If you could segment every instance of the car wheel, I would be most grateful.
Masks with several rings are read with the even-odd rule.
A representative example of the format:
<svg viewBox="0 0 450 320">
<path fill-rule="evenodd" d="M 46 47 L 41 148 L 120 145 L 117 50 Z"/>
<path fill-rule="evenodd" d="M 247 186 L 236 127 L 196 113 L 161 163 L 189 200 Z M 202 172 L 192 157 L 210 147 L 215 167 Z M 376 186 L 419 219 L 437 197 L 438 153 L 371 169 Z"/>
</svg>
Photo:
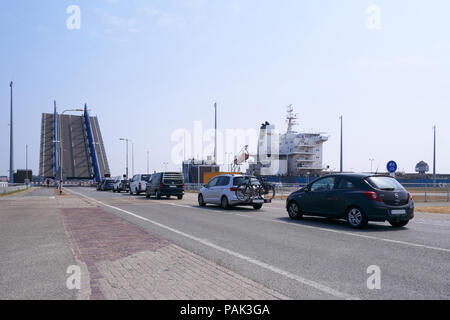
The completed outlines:
<svg viewBox="0 0 450 320">
<path fill-rule="evenodd" d="M 157 200 L 158 198 L 158 200 L 161 199 L 161 195 L 159 190 L 157 190 L 155 194 Z"/>
<path fill-rule="evenodd" d="M 300 209 L 298 205 L 295 201 L 291 201 L 288 205 L 287 210 L 290 218 L 294 220 L 298 220 L 302 218 L 303 216 Z"/>
<path fill-rule="evenodd" d="M 256 210 L 260 210 L 263 206 L 262 204 L 256 204 L 252 206 L 254 207 L 253 208 Z"/>
<path fill-rule="evenodd" d="M 206 202 L 205 204 L 202 194 L 199 194 L 198 197 L 198 203 L 200 207 L 202 207 L 206 206 Z"/>
<path fill-rule="evenodd" d="M 221 200 L 221 207 L 226 210 L 230 207 L 229 206 L 228 200 L 226 196 L 223 196 Z"/>
<path fill-rule="evenodd" d="M 396 228 L 400 228 L 405 226 L 410 222 L 408 221 L 389 221 L 389 222 L 392 226 Z"/>
<path fill-rule="evenodd" d="M 346 213 L 347 220 L 351 227 L 355 228 L 360 229 L 364 228 L 368 223 L 368 221 L 364 213 L 360 208 L 356 207 L 352 207 L 347 210 L 347 215 Z"/>
<path fill-rule="evenodd" d="M 149 199 L 150 199 L 150 194 L 147 190 L 146 192 L 146 198 Z"/>
<path fill-rule="evenodd" d="M 178 200 L 182 200 L 183 199 L 183 195 L 179 195 L 177 196 Z"/>
<path fill-rule="evenodd" d="M 129 190 L 130 195 L 133 195 L 133 192 L 131 188 L 130 187 L 130 192 Z"/>
</svg>

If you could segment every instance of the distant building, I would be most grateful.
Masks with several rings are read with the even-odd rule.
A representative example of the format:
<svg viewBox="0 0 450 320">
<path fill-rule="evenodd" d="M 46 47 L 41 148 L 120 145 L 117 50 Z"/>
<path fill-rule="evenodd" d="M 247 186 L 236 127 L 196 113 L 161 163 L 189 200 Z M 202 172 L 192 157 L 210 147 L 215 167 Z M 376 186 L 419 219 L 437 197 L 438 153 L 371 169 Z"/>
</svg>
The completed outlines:
<svg viewBox="0 0 450 320">
<path fill-rule="evenodd" d="M 416 165 L 415 170 L 416 172 L 423 175 L 424 174 L 428 172 L 429 172 L 429 166 L 426 162 L 422 161 L 421 161 Z"/>
<path fill-rule="evenodd" d="M 33 179 L 33 175 L 32 170 L 17 170 L 16 174 L 15 172 L 14 175 L 14 183 L 18 183 L 22 184 L 26 182 L 24 181 L 27 180 L 31 183 Z"/>
<path fill-rule="evenodd" d="M 201 160 L 191 159 L 183 162 L 183 170 L 184 182 L 187 183 L 198 184 L 202 184 L 204 180 L 204 174 L 207 172 L 220 172 L 220 166 L 218 166 L 214 160 Z"/>
</svg>

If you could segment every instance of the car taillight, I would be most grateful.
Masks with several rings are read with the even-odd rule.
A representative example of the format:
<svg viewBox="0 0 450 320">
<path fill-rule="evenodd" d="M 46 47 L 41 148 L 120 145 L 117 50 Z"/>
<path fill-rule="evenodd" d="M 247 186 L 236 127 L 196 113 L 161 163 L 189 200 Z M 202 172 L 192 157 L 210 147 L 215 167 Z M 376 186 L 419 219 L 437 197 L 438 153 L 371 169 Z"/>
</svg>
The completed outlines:
<svg viewBox="0 0 450 320">
<path fill-rule="evenodd" d="M 163 184 L 159 184 L 161 185 L 158 187 L 163 188 Z"/>
<path fill-rule="evenodd" d="M 232 192 L 234 192 L 238 189 L 235 187 L 231 187 L 230 190 Z"/>
<path fill-rule="evenodd" d="M 185 185 L 183 183 L 182 186 L 183 190 L 185 187 Z"/>
<path fill-rule="evenodd" d="M 372 200 L 379 202 L 383 202 L 383 201 L 379 195 L 375 192 L 366 191 L 365 194 Z"/>
<path fill-rule="evenodd" d="M 413 201 L 414 200 L 412 194 L 409 192 L 408 191 L 409 200 Z"/>
</svg>

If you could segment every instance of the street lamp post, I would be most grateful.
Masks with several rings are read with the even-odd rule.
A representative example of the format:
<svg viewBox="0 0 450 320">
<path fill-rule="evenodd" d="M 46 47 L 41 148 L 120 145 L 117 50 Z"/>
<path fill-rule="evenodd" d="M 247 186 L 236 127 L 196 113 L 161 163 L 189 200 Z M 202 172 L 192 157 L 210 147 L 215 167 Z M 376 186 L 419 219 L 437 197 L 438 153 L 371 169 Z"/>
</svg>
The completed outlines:
<svg viewBox="0 0 450 320">
<path fill-rule="evenodd" d="M 128 171 L 128 143 L 130 142 L 132 145 L 132 176 L 134 176 L 134 144 L 132 140 L 127 138 L 121 138 L 118 140 L 125 141 L 126 143 L 126 173 L 127 179 L 129 178 Z"/>
<path fill-rule="evenodd" d="M 129 139 L 125 138 L 119 138 L 120 141 L 125 141 L 126 143 L 126 177 L 127 181 L 129 178 L 129 171 L 128 167 L 129 169 L 128 162 L 128 153 L 129 155 L 128 149 L 128 145 Z"/>
<path fill-rule="evenodd" d="M 26 146 L 26 178 L 24 179 L 28 180 L 27 185 L 29 181 L 28 168 L 28 143 Z"/>
<path fill-rule="evenodd" d="M 436 183 L 436 126 L 433 126 L 434 134 L 434 139 L 433 156 L 433 184 L 435 187 Z"/>
<path fill-rule="evenodd" d="M 340 171 L 342 174 L 343 170 L 343 116 L 340 116 L 341 126 L 340 146 Z"/>
<path fill-rule="evenodd" d="M 147 150 L 147 174 L 150 174 L 149 169 L 149 150 Z"/>
<path fill-rule="evenodd" d="M 85 110 L 83 109 L 65 109 L 60 115 L 61 117 L 58 122 L 59 126 L 59 135 L 60 139 L 59 144 L 59 152 L 60 162 L 59 160 L 60 168 L 60 178 L 59 189 L 59 193 L 62 194 L 63 174 L 63 153 L 62 155 L 63 149 L 63 144 L 62 125 L 62 116 L 67 112 L 82 112 Z"/>
<path fill-rule="evenodd" d="M 9 183 L 13 183 L 14 170 L 14 166 L 13 145 L 13 81 L 11 81 L 10 84 L 10 158 Z"/>
<path fill-rule="evenodd" d="M 370 173 L 374 172 L 373 171 L 373 161 L 376 159 L 370 158 L 369 157 L 369 161 L 371 162 L 371 168 Z"/>
</svg>

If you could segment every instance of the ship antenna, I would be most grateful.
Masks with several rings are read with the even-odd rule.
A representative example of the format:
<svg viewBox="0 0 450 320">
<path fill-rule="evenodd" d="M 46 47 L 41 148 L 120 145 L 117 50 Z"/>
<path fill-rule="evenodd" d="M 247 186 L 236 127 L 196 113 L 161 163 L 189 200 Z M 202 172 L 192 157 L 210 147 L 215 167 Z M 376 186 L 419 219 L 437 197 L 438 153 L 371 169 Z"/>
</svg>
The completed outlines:
<svg viewBox="0 0 450 320">
<path fill-rule="evenodd" d="M 294 109 L 292 104 L 288 106 L 287 107 L 287 118 L 286 116 L 288 126 L 287 131 L 288 133 L 292 133 L 293 131 L 293 127 L 297 125 L 298 124 L 296 120 L 298 119 L 298 114 L 294 114 Z"/>
</svg>

